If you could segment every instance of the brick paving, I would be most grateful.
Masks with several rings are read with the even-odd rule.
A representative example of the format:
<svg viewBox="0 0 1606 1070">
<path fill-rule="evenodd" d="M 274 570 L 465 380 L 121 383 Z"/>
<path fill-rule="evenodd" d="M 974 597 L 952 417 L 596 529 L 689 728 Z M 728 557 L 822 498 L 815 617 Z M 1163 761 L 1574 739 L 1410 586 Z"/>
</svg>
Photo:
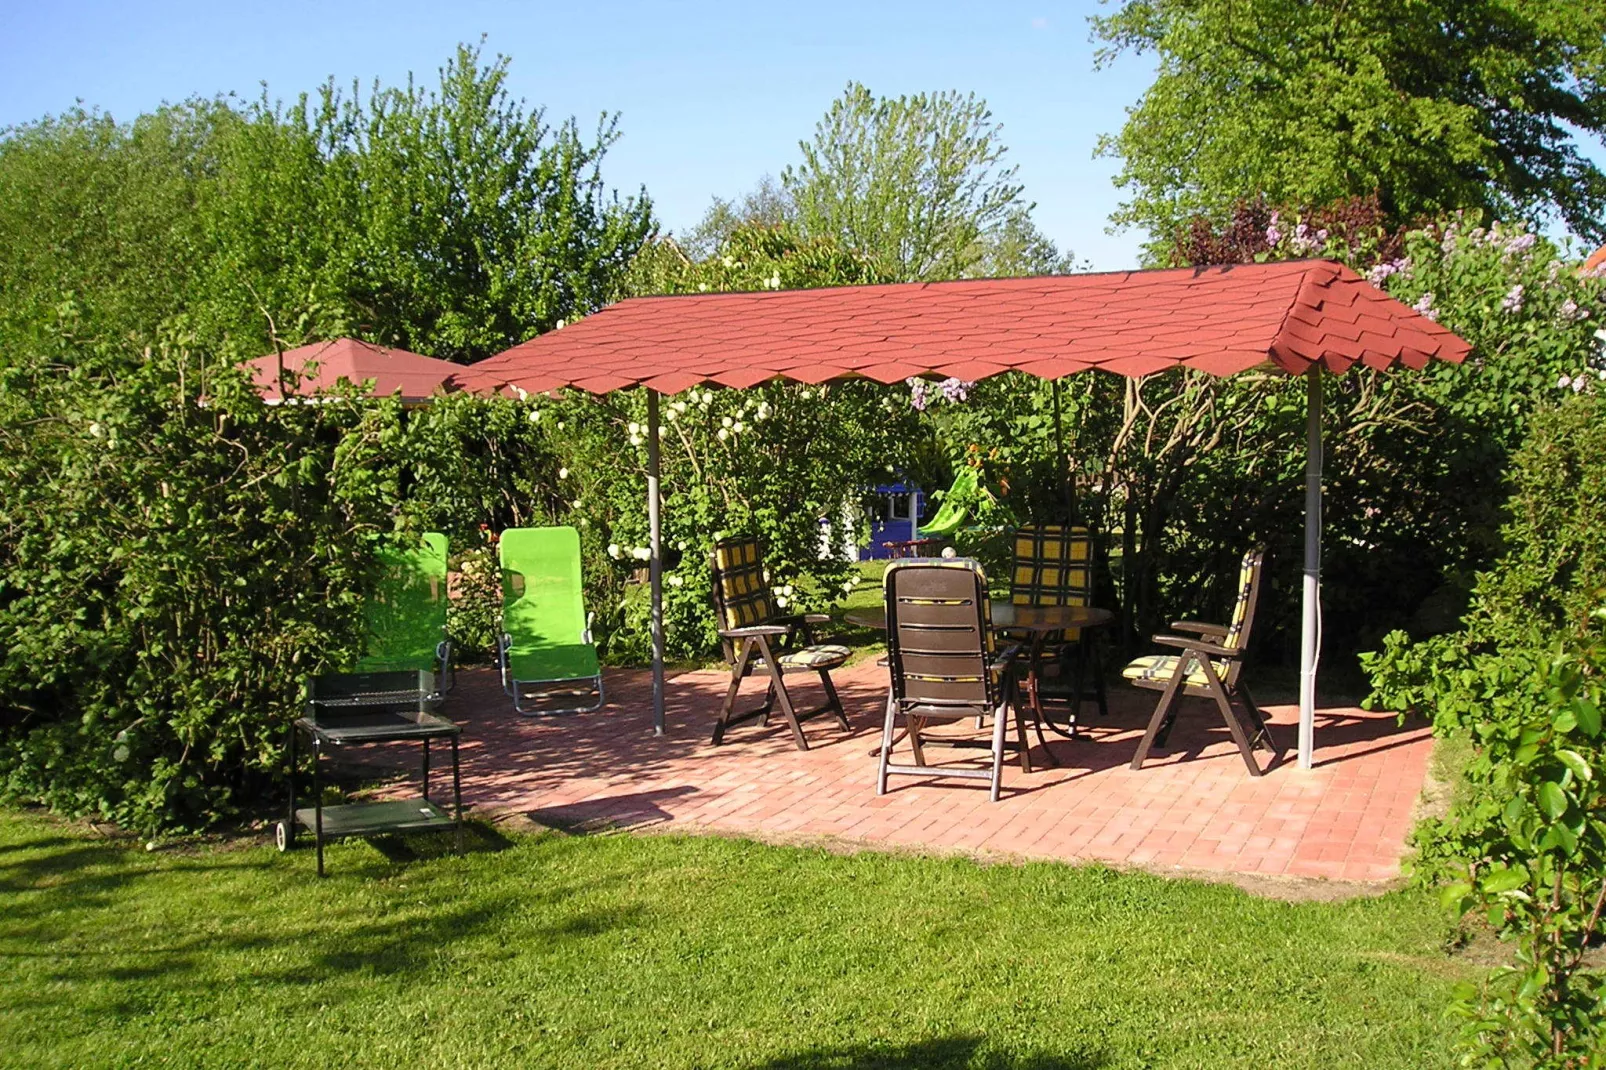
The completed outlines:
<svg viewBox="0 0 1606 1070">
<path fill-rule="evenodd" d="M 853 731 L 845 733 L 828 717 L 805 723 L 811 751 L 795 751 L 783 720 L 732 728 L 721 747 L 709 744 L 710 731 L 728 677 L 718 672 L 684 672 L 667 682 L 667 736 L 651 735 L 650 675 L 639 670 L 608 673 L 608 704 L 596 713 L 528 720 L 513 713 L 493 671 L 464 672 L 444 711 L 462 723 L 464 801 L 482 811 L 517 812 L 550 825 L 710 830 L 784 840 L 826 839 L 918 849 L 1130 865 L 1160 872 L 1180 870 L 1373 882 L 1395 879 L 1426 772 L 1432 742 L 1425 726 L 1399 728 L 1393 715 L 1340 707 L 1317 710 L 1317 768 L 1302 773 L 1292 759 L 1298 710 L 1291 706 L 1267 707 L 1274 734 L 1285 749 L 1283 761 L 1260 779 L 1249 776 L 1213 705 L 1187 699 L 1168 751 L 1135 772 L 1126 768 L 1154 703 L 1154 693 L 1114 687 L 1108 719 L 1090 712 L 1084 739 L 1048 737 L 1055 768 L 1034 748 L 1035 772 L 1024 775 L 1015 760 L 1005 766 L 1003 799 L 989 804 L 984 782 L 893 777 L 888 795 L 873 793 L 886 672 L 870 660 L 834 673 Z M 979 762 L 982 752 L 931 748 L 931 761 Z M 818 702 L 818 687 L 794 677 L 799 709 Z M 761 685 L 749 680 L 743 695 L 756 697 Z"/>
</svg>

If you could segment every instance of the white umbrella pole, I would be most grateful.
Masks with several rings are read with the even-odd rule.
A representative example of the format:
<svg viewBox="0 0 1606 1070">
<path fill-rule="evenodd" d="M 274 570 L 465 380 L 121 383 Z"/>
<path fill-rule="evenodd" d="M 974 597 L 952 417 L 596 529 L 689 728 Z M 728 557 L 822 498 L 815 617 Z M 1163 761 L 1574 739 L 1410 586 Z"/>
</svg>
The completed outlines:
<svg viewBox="0 0 1606 1070">
<path fill-rule="evenodd" d="M 649 574 L 650 580 L 650 627 L 652 643 L 652 673 L 653 730 L 657 737 L 665 733 L 664 672 L 665 639 L 663 625 L 662 569 L 660 495 L 659 392 L 647 387 L 647 498 L 650 544 Z"/>
<path fill-rule="evenodd" d="M 1298 750 L 1298 766 L 1302 769 L 1312 769 L 1314 744 L 1314 716 L 1319 655 L 1321 530 L 1323 449 L 1321 432 L 1322 416 L 1322 398 L 1321 365 L 1313 364 L 1307 371 L 1307 457 L 1300 674 L 1300 704 Z"/>
</svg>

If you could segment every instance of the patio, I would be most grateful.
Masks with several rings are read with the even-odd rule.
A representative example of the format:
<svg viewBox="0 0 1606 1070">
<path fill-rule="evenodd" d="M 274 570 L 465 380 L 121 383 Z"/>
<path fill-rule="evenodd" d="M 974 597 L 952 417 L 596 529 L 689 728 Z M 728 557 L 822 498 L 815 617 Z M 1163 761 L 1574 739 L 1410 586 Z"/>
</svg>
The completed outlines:
<svg viewBox="0 0 1606 1070">
<path fill-rule="evenodd" d="M 1138 773 L 1126 768 L 1154 704 L 1152 695 L 1114 686 L 1108 720 L 1089 715 L 1088 739 L 1049 739 L 1059 767 L 1047 766 L 1036 747 L 1032 775 L 1008 763 L 1002 802 L 989 804 L 985 785 L 903 778 L 882 798 L 874 795 L 875 758 L 885 693 L 885 670 L 869 658 L 833 674 L 855 731 L 846 735 L 826 720 L 806 725 L 812 750 L 796 751 L 782 720 L 733 730 L 721 747 L 707 741 L 729 675 L 713 670 L 681 673 L 666 683 L 667 736 L 652 735 L 651 672 L 610 671 L 607 704 L 597 713 L 531 720 L 514 715 L 493 671 L 463 672 L 445 710 L 464 726 L 463 793 L 476 812 L 526 815 L 543 824 L 572 829 L 623 828 L 731 833 L 764 839 L 1127 865 L 1160 872 L 1384 883 L 1397 877 L 1432 746 L 1425 726 L 1398 728 L 1393 714 L 1327 707 L 1316 713 L 1322 744 L 1314 769 L 1299 771 L 1290 754 L 1299 710 L 1290 704 L 1265 708 L 1285 755 L 1263 778 L 1250 778 L 1214 708 L 1191 703 L 1179 720 L 1168 755 L 1154 755 Z M 816 698 L 799 679 L 798 701 L 808 704 Z"/>
</svg>

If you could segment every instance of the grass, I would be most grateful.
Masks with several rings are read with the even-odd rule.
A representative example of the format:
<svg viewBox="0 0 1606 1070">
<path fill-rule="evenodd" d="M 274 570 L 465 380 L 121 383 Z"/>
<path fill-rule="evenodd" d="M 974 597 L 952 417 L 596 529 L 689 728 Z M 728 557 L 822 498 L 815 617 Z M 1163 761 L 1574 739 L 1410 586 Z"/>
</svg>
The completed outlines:
<svg viewBox="0 0 1606 1070">
<path fill-rule="evenodd" d="M 330 879 L 315 880 L 310 856 L 241 843 L 151 852 L 31 813 L 0 812 L 0 1064 L 20 1066 L 186 1065 L 855 1068 L 859 1067 L 1447 1067 L 1446 991 L 1467 969 L 1443 950 L 1443 920 L 1426 898 L 1408 892 L 1331 904 L 1260 900 L 1230 887 L 1053 864 L 985 866 L 966 860 L 767 846 L 717 837 L 477 833 L 477 849 L 459 859 L 428 838 L 381 850 L 357 840 L 333 848 Z"/>
</svg>

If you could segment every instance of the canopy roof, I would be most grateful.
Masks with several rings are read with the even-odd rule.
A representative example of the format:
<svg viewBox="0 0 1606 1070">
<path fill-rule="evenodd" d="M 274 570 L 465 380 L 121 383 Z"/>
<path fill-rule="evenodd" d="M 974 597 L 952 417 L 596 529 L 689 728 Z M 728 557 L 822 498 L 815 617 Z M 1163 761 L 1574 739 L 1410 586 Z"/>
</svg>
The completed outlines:
<svg viewBox="0 0 1606 1070">
<path fill-rule="evenodd" d="M 356 385 L 368 380 L 374 380 L 374 396 L 389 396 L 400 392 L 404 401 L 423 401 L 438 391 L 462 367 L 453 363 L 348 338 L 322 341 L 284 351 L 283 358 L 286 370 L 301 378 L 291 394 L 298 397 L 309 397 L 331 389 L 342 379 Z M 265 400 L 284 401 L 278 378 L 278 356 L 269 353 L 245 363 Z"/>
<path fill-rule="evenodd" d="M 1381 370 L 1401 363 L 1417 369 L 1436 358 L 1459 363 L 1471 348 L 1452 332 L 1376 288 L 1346 267 L 1333 261 L 1307 260 L 1217 267 L 629 299 L 459 371 L 457 384 L 484 391 L 511 387 L 535 393 L 572 385 L 598 394 L 639 384 L 670 394 L 707 381 L 738 389 L 779 377 L 809 384 L 860 376 L 889 384 L 913 376 L 951 376 L 973 381 L 1014 368 L 1049 379 L 1093 368 L 1136 377 L 1181 365 L 1221 376 L 1268 364 L 1295 375 L 1317 362 L 1339 373 L 1357 362 Z"/>
</svg>

